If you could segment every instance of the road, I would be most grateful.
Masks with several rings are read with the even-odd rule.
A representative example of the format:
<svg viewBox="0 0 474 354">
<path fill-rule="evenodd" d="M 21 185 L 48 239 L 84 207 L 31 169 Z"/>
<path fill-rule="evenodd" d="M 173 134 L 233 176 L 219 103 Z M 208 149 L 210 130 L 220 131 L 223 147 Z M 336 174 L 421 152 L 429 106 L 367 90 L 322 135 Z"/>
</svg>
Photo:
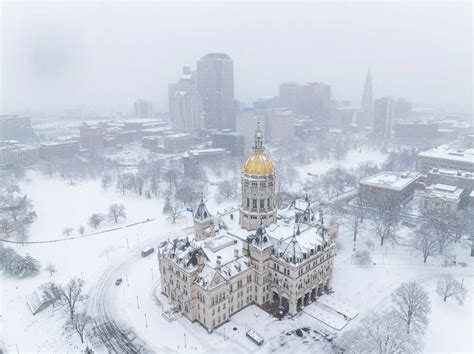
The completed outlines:
<svg viewBox="0 0 474 354">
<path fill-rule="evenodd" d="M 95 321 L 95 335 L 108 350 L 113 353 L 131 353 L 150 352 L 148 345 L 141 339 L 137 337 L 131 328 L 119 320 L 114 306 L 116 293 L 115 284 L 115 280 L 125 273 L 131 264 L 139 260 L 141 256 L 138 246 L 137 249 L 133 249 L 123 257 L 114 260 L 91 288 L 87 304 L 87 312 Z M 158 238 L 149 240 L 141 245 L 139 249 L 158 244 Z"/>
</svg>

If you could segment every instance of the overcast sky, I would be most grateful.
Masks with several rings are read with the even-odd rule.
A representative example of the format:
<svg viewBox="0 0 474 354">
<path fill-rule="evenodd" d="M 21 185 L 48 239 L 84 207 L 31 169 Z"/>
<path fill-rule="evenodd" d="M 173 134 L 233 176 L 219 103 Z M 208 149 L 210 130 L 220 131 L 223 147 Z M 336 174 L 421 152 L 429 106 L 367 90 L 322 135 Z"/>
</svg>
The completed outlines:
<svg viewBox="0 0 474 354">
<path fill-rule="evenodd" d="M 226 3 L 139 3 L 127 2 L 79 3 L 3 3 L 1 17 L 2 26 L 1 87 L 2 111 L 6 113 L 17 110 L 58 110 L 82 106 L 128 110 L 136 98 L 152 99 L 158 110 L 167 111 L 167 84 L 178 79 L 183 65 L 190 65 L 194 70 L 196 60 L 207 52 L 226 52 L 234 59 L 235 98 L 249 103 L 257 97 L 278 95 L 278 83 L 285 81 L 321 81 L 332 84 L 334 99 L 350 99 L 358 107 L 367 68 L 372 67 L 374 96 L 404 96 L 419 105 L 445 105 L 470 110 L 472 103 L 472 9 L 470 3 L 344 3 Z"/>
</svg>

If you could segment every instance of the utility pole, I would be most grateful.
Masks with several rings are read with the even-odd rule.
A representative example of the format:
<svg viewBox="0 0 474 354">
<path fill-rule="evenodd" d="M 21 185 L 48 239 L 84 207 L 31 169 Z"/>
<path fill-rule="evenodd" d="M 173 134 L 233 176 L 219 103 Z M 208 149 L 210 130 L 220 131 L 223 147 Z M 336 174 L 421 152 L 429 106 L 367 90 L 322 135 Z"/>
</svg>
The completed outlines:
<svg viewBox="0 0 474 354">
<path fill-rule="evenodd" d="M 187 348 L 186 339 L 186 333 L 184 333 L 184 344 L 185 348 Z"/>
</svg>

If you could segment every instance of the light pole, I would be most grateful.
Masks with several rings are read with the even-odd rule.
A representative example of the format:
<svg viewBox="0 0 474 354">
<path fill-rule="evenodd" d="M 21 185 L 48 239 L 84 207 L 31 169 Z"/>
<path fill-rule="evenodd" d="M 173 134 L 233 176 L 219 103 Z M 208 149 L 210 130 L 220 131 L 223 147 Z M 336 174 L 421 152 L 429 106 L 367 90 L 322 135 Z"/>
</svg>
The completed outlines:
<svg viewBox="0 0 474 354">
<path fill-rule="evenodd" d="M 148 327 L 147 320 L 147 316 L 145 312 L 144 316 L 145 320 L 145 325 L 147 329 Z"/>
<path fill-rule="evenodd" d="M 128 276 L 126 273 L 125 278 L 126 276 L 127 287 L 129 287 L 129 283 Z"/>
<path fill-rule="evenodd" d="M 152 269 L 151 267 L 151 275 L 152 281 L 154 278 L 153 267 Z"/>
<path fill-rule="evenodd" d="M 139 299 L 137 295 L 136 297 L 137 301 L 137 309 L 140 309 L 139 303 Z"/>
</svg>

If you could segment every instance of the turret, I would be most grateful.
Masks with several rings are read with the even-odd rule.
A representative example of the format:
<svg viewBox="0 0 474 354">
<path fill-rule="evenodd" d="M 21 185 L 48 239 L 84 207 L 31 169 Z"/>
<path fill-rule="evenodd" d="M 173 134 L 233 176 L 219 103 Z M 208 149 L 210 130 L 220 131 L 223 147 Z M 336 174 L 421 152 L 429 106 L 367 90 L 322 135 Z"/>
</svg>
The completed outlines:
<svg viewBox="0 0 474 354">
<path fill-rule="evenodd" d="M 215 236 L 215 232 L 214 217 L 210 213 L 207 208 L 201 195 L 201 200 L 194 214 L 193 219 L 195 239 L 198 240 L 202 240 L 211 237 Z"/>
</svg>

